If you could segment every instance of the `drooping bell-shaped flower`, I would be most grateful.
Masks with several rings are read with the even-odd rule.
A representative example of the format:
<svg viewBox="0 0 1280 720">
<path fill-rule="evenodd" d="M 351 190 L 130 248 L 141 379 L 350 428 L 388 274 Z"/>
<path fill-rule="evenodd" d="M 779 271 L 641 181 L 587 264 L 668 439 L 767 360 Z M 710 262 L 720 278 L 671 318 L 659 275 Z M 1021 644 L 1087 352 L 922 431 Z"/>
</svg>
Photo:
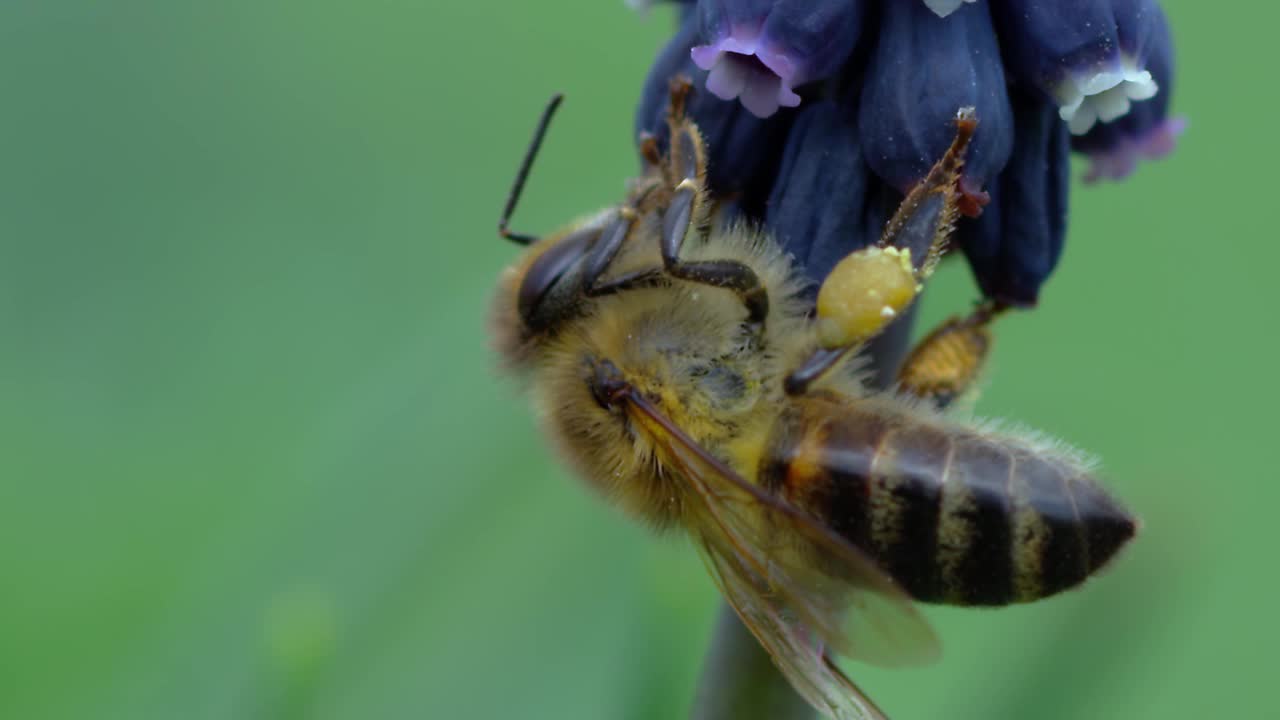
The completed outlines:
<svg viewBox="0 0 1280 720">
<path fill-rule="evenodd" d="M 704 91 L 695 91 L 689 98 L 686 110 L 707 140 L 709 185 L 717 197 L 732 197 L 750 207 L 762 203 L 773 183 L 772 173 L 781 154 L 791 116 L 782 113 L 766 119 L 758 118 L 738 104 L 725 102 Z M 699 23 L 691 17 L 686 19 L 675 36 L 659 54 L 646 79 L 636 116 L 636 132 L 653 134 L 665 148 L 668 132 L 666 123 L 670 80 L 678 76 L 687 76 L 697 88 L 706 81 L 708 73 L 696 67 L 689 52 L 699 34 Z"/>
<path fill-rule="evenodd" d="M 1127 113 L 1133 102 L 1151 98 L 1160 90 L 1147 67 L 1148 54 L 1160 11 L 1154 0 L 990 0 L 1007 67 L 1014 78 L 1055 102 L 1073 134 L 1083 135 L 1098 122 L 1112 122 Z"/>
<path fill-rule="evenodd" d="M 1139 159 L 1160 156 L 1171 149 L 1184 121 L 1168 117 L 1174 55 L 1168 26 L 1156 0 L 680 0 L 681 29 L 650 70 L 637 117 L 637 129 L 664 136 L 668 81 L 676 75 L 689 75 L 697 89 L 688 107 L 708 143 L 710 188 L 720 203 L 732 206 L 731 216 L 763 225 L 817 282 L 846 253 L 876 241 L 898 203 L 950 144 L 959 107 L 975 107 L 979 125 L 967 154 L 961 186 L 967 200 L 955 236 L 987 298 L 1014 305 L 1033 306 L 1062 251 L 1066 228 L 1070 149 L 1087 154 L 1092 162 L 1087 179 L 1124 177 Z"/>
<path fill-rule="evenodd" d="M 1172 151 L 1186 124 L 1184 119 L 1169 116 L 1169 108 L 1174 86 L 1173 46 L 1167 21 L 1162 13 L 1158 13 L 1157 23 L 1148 46 L 1147 67 L 1160 90 L 1153 98 L 1135 103 L 1128 113 L 1111 123 L 1099 123 L 1084 135 L 1072 137 L 1072 148 L 1087 155 L 1090 160 L 1090 167 L 1084 178 L 1087 183 L 1102 179 L 1121 179 L 1129 175 L 1142 159 L 1160 159 Z"/>
<path fill-rule="evenodd" d="M 769 117 L 781 107 L 797 107 L 801 100 L 795 89 L 799 86 L 829 77 L 843 65 L 854 49 L 863 30 L 863 21 L 868 0 L 699 0 L 695 13 L 699 22 L 700 42 L 691 49 L 692 58 L 699 68 L 708 71 L 705 88 L 723 100 L 738 100 L 757 117 Z"/>
<path fill-rule="evenodd" d="M 1040 287 L 1058 263 L 1065 237 L 1070 176 L 1068 131 L 1052 106 L 1018 93 L 1011 95 L 1013 151 L 1008 164 L 995 182 L 989 185 L 990 203 L 978 218 L 958 223 L 955 238 L 968 258 L 976 279 L 987 297 L 1009 305 L 1030 306 L 1037 304 Z"/>
<path fill-rule="evenodd" d="M 843 256 L 878 239 L 884 221 L 868 229 L 867 213 L 871 187 L 878 181 L 865 162 L 853 112 L 833 100 L 824 98 L 801 109 L 787 137 L 785 149 L 767 206 L 766 222 L 778 242 L 790 252 L 815 282 L 820 281 Z"/>
<path fill-rule="evenodd" d="M 902 193 L 908 191 L 949 147 L 955 132 L 954 117 L 959 107 L 975 107 L 980 126 L 966 156 L 964 188 L 968 193 L 965 213 L 975 215 L 985 201 L 980 189 L 1006 165 L 1012 146 L 1012 120 L 999 47 L 986 4 L 965 5 L 942 19 L 921 2 L 892 2 L 882 6 L 875 48 L 866 66 L 858 113 L 859 132 L 868 163 L 879 176 Z"/>
</svg>

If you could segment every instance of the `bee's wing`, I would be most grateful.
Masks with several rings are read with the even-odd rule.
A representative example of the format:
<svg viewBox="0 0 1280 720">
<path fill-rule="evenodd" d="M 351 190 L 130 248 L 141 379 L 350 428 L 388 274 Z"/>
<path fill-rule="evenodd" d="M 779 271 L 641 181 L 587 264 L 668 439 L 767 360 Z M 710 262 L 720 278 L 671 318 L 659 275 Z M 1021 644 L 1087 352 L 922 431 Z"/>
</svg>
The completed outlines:
<svg viewBox="0 0 1280 720">
<path fill-rule="evenodd" d="M 777 596 L 775 590 L 736 553 L 719 550 L 705 534 L 699 543 L 704 559 L 722 593 L 800 695 L 813 706 L 840 720 L 885 720 L 884 714 L 835 665 L 824 651 L 821 639 L 788 610 L 785 599 Z"/>
<path fill-rule="evenodd" d="M 838 711 L 836 717 L 862 718 L 877 717 L 873 707 L 828 658 L 833 653 L 882 665 L 901 665 L 931 660 L 939 653 L 936 636 L 905 594 L 870 558 L 807 514 L 751 484 L 696 443 L 660 411 L 641 396 L 628 399 L 688 482 L 690 530 L 723 594 L 795 686 L 815 706 Z"/>
</svg>

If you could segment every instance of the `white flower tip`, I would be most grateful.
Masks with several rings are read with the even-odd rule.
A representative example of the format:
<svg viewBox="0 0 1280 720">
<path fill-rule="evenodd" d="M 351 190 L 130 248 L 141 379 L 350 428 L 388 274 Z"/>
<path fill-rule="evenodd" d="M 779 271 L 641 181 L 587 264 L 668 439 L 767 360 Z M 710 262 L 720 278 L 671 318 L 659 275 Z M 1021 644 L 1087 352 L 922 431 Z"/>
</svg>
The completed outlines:
<svg viewBox="0 0 1280 720">
<path fill-rule="evenodd" d="M 1098 121 L 1111 122 L 1129 113 L 1132 102 L 1150 99 L 1158 93 L 1158 87 L 1148 70 L 1140 69 L 1131 60 L 1123 59 L 1119 68 L 1102 70 L 1083 76 L 1068 76 L 1062 83 L 1055 94 L 1058 101 L 1060 117 L 1067 122 L 1071 133 L 1077 135 L 1086 134 Z"/>
<path fill-rule="evenodd" d="M 1157 94 L 1159 86 L 1149 72 L 1144 70 L 1131 76 L 1127 76 L 1123 85 L 1127 97 L 1132 100 L 1139 101 L 1152 98 Z"/>
<path fill-rule="evenodd" d="M 925 5 L 936 14 L 940 17 L 946 17 L 960 7 L 963 2 L 973 3 L 977 0 L 923 0 Z"/>
</svg>

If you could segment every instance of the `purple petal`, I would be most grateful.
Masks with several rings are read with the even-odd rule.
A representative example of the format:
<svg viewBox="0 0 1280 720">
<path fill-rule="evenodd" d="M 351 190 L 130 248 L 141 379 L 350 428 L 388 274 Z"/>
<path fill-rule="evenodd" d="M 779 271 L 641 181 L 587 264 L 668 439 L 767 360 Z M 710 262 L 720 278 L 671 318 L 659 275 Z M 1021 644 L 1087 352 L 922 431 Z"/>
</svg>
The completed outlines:
<svg viewBox="0 0 1280 720">
<path fill-rule="evenodd" d="M 706 86 L 711 93 L 723 100 L 739 99 L 752 114 L 762 118 L 772 116 L 780 106 L 794 107 L 800 104 L 800 97 L 791 89 L 796 67 L 786 56 L 760 47 L 759 37 L 740 27 L 731 35 L 711 44 L 692 47 L 690 55 L 697 67 L 709 71 Z"/>
<path fill-rule="evenodd" d="M 1139 137 L 1119 137 L 1107 148 L 1089 152 L 1090 166 L 1083 179 L 1087 184 L 1103 180 L 1122 180 L 1135 170 L 1140 159 L 1154 160 L 1162 158 L 1172 152 L 1176 145 L 1177 139 L 1186 128 L 1186 118 L 1177 117 L 1166 119 Z"/>
<path fill-rule="evenodd" d="M 706 0 L 698 4 L 697 15 L 702 43 L 691 48 L 691 58 L 698 67 L 711 72 L 707 88 L 716 96 L 727 100 L 738 99 L 755 115 L 765 117 L 774 114 L 779 107 L 795 107 L 801 102 L 794 87 L 829 77 L 845 64 L 856 46 L 862 32 L 863 19 L 871 0 L 830 0 L 821 4 L 808 0 Z"/>
</svg>

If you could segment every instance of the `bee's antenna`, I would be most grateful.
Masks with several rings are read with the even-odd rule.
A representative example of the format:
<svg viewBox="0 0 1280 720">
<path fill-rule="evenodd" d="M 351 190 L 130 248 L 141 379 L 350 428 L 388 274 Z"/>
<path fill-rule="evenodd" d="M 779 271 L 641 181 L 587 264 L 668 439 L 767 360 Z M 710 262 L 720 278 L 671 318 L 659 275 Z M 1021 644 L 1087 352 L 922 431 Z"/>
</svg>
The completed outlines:
<svg viewBox="0 0 1280 720">
<path fill-rule="evenodd" d="M 535 236 L 511 232 L 507 227 L 516 206 L 533 163 L 546 134 L 552 117 L 564 98 L 563 93 L 555 93 L 548 102 L 543 112 L 516 176 L 498 224 L 498 232 L 500 236 L 521 245 L 530 245 L 538 240 Z"/>
</svg>

